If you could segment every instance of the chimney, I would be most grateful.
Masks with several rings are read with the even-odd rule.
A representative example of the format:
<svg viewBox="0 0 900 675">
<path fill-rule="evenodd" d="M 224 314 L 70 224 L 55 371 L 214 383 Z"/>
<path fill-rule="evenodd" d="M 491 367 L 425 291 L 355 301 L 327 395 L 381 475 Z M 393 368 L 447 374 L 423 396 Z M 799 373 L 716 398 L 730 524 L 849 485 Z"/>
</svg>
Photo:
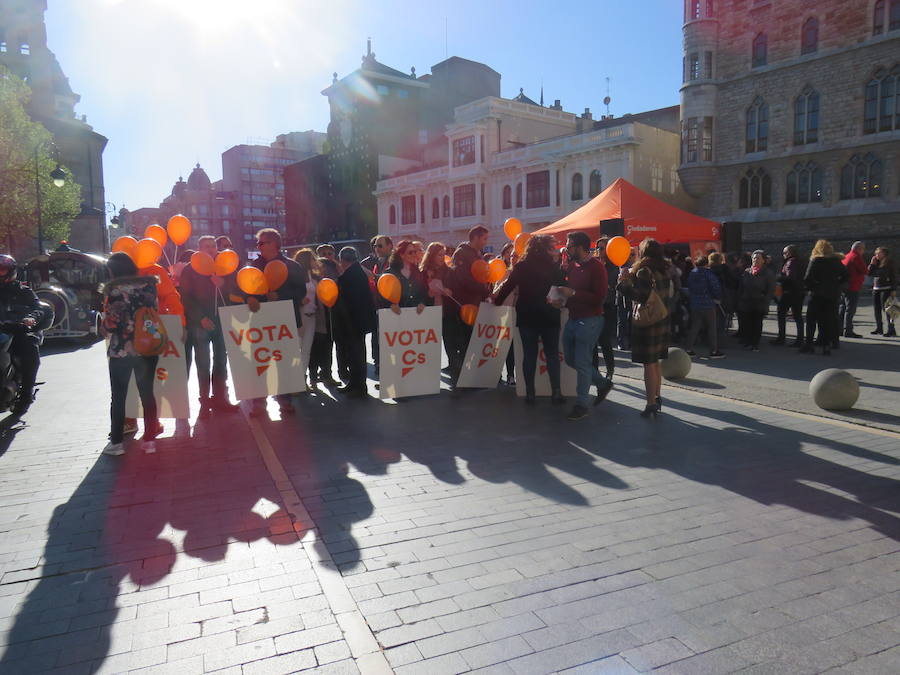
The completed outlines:
<svg viewBox="0 0 900 675">
<path fill-rule="evenodd" d="M 562 111 L 562 108 L 561 104 L 560 99 L 556 99 L 555 101 L 554 99 L 554 103 L 550 108 L 550 109 L 560 111 Z"/>
<path fill-rule="evenodd" d="M 587 121 L 592 121 L 592 113 L 590 112 L 590 108 L 586 107 L 582 116 L 582 120 L 583 119 Z"/>
</svg>

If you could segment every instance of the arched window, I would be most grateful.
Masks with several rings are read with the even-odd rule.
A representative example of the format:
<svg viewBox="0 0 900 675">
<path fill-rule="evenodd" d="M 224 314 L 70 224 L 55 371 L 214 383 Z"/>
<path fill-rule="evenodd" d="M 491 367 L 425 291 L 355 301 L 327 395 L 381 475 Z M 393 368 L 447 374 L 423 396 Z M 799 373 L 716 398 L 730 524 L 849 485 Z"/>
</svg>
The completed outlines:
<svg viewBox="0 0 900 675">
<path fill-rule="evenodd" d="M 389 209 L 389 225 L 396 225 L 396 206 L 392 204 Z"/>
<path fill-rule="evenodd" d="M 571 199 L 573 201 L 579 201 L 583 199 L 583 179 L 581 173 L 576 173 L 572 176 Z"/>
<path fill-rule="evenodd" d="M 442 217 L 446 218 L 450 217 L 450 199 L 448 195 L 445 195 L 442 200 Z"/>
<path fill-rule="evenodd" d="M 885 18 L 885 0 L 877 0 L 874 6 L 873 15 L 873 35 L 876 36 L 882 34 L 884 30 Z"/>
<path fill-rule="evenodd" d="M 809 17 L 804 23 L 801 30 L 801 54 L 806 54 L 816 52 L 818 45 L 818 20 L 814 17 Z"/>
<path fill-rule="evenodd" d="M 512 190 L 510 185 L 504 185 L 502 192 L 502 209 L 507 210 L 512 208 Z"/>
<path fill-rule="evenodd" d="M 435 197 L 432 201 L 432 220 L 436 220 L 440 218 L 440 207 L 439 200 Z"/>
<path fill-rule="evenodd" d="M 883 69 L 879 69 L 866 86 L 864 109 L 864 133 L 874 133 L 880 131 L 889 131 L 895 129 L 900 129 L 900 96 L 898 96 L 898 87 L 900 87 L 900 63 L 888 73 Z"/>
<path fill-rule="evenodd" d="M 522 208 L 522 184 L 518 183 L 516 187 L 516 208 Z"/>
<path fill-rule="evenodd" d="M 786 181 L 785 204 L 822 202 L 822 178 L 821 171 L 814 163 L 810 162 L 804 165 L 799 163 L 788 173 Z"/>
<path fill-rule="evenodd" d="M 771 206 L 771 178 L 763 168 L 749 169 L 740 181 L 739 208 L 750 208 L 767 207 Z"/>
<path fill-rule="evenodd" d="M 766 33 L 759 33 L 754 39 L 752 43 L 752 67 L 759 67 L 767 64 L 767 37 Z"/>
<path fill-rule="evenodd" d="M 841 176 L 840 199 L 845 200 L 880 196 L 882 194 L 883 168 L 881 161 L 871 152 L 862 157 L 854 154 L 842 169 Z"/>
<path fill-rule="evenodd" d="M 599 171 L 595 169 L 591 173 L 589 177 L 589 197 L 592 198 L 598 195 L 602 190 L 602 184 L 601 175 Z"/>
<path fill-rule="evenodd" d="M 758 96 L 746 112 L 746 152 L 749 153 L 766 151 L 767 147 L 769 111 L 768 105 Z"/>
<path fill-rule="evenodd" d="M 819 93 L 807 86 L 794 102 L 794 145 L 803 145 L 817 142 L 818 136 Z"/>
</svg>

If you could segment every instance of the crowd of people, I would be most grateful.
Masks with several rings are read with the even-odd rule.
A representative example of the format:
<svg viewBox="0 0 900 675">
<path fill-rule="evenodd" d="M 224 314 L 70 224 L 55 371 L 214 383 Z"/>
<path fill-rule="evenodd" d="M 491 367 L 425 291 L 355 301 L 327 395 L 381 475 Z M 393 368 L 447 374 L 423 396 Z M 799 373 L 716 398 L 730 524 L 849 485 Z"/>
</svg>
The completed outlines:
<svg viewBox="0 0 900 675">
<path fill-rule="evenodd" d="M 479 225 L 456 247 L 407 239 L 396 243 L 387 235 L 372 237 L 370 253 L 360 261 L 357 249 L 324 244 L 285 256 L 278 230 L 260 229 L 255 240 L 260 255 L 249 263 L 261 270 L 276 259 L 287 266 L 287 281 L 264 295 L 249 295 L 239 289 L 234 273 L 222 276 L 198 274 L 189 263 L 194 251 L 185 251 L 171 270 L 173 287 L 164 303 L 158 293 L 165 284 L 137 267 L 125 253 L 112 254 L 103 331 L 108 338 L 112 395 L 110 442 L 103 452 L 122 455 L 124 435 L 136 431 L 136 422 L 125 418 L 124 400 L 130 375 L 134 372 L 145 415 L 144 441 L 152 441 L 161 429 L 151 391 L 157 357 L 139 355 L 134 348 L 135 314 L 142 305 L 183 316 L 188 369 L 194 361 L 198 378 L 201 416 L 237 409 L 228 397 L 226 352 L 218 306 L 244 303 L 255 313 L 267 301 L 290 300 L 294 307 L 308 389 L 320 383 L 353 398 L 368 398 L 365 335 L 370 335 L 376 380 L 379 372 L 378 309 L 441 307 L 443 341 L 451 390 L 455 390 L 473 328 L 459 310 L 483 302 L 514 306 L 522 350 L 522 373 L 516 373 L 512 348 L 506 362 L 506 385 L 522 378 L 526 405 L 536 405 L 535 376 L 540 347 L 552 355 L 561 347 L 564 362 L 577 373 L 576 398 L 567 418 L 574 421 L 588 416 L 590 407 L 602 403 L 614 385 L 614 348 L 631 351 L 631 361 L 643 365 L 646 399 L 642 417 L 655 417 L 662 409 L 660 362 L 672 345 L 682 343 L 691 356 L 702 332 L 710 358 L 723 358 L 722 344 L 730 328 L 746 351 L 759 351 L 763 321 L 774 299 L 777 309 L 778 334 L 770 344 L 786 345 L 789 313 L 797 328 L 792 346 L 807 354 L 820 345 L 823 355 L 840 346 L 840 336 L 856 337 L 854 319 L 864 278 L 872 276 L 876 334 L 896 336 L 893 320 L 882 308 L 897 286 L 896 272 L 888 250 L 880 246 L 867 264 L 864 244 L 856 241 L 847 255 L 837 254 L 828 240 L 817 241 L 807 264 L 792 245 L 784 248 L 780 267 L 762 250 L 734 256 L 712 251 L 692 259 L 646 238 L 621 268 L 606 258 L 606 237 L 593 242 L 584 232 L 570 232 L 562 249 L 551 235 L 532 235 L 520 256 L 511 242 L 499 254 L 506 267 L 506 277 L 492 284 L 475 277 L 472 264 L 485 259 L 489 230 Z M 564 404 L 559 359 L 546 358 L 552 404 Z M 317 298 L 316 287 L 328 278 L 338 285 L 337 302 L 329 308 Z M 227 237 L 199 238 L 198 249 L 212 256 L 232 246 Z M 380 277 L 392 273 L 400 282 L 400 297 L 388 300 L 378 291 Z M 647 322 L 649 306 L 657 301 L 663 308 L 663 319 Z M 283 415 L 295 412 L 290 394 L 277 397 Z M 250 415 L 262 414 L 265 401 L 253 400 Z"/>
</svg>

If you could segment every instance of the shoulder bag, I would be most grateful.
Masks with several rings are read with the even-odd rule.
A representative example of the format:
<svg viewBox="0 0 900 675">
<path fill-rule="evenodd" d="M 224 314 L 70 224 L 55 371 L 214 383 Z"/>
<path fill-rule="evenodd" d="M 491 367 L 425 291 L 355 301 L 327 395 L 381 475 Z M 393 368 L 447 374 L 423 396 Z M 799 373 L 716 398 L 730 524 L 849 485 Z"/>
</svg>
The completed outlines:
<svg viewBox="0 0 900 675">
<path fill-rule="evenodd" d="M 656 283 L 651 272 L 651 288 L 647 299 L 642 303 L 634 303 L 632 314 L 632 325 L 639 327 L 645 327 L 653 325 L 665 319 L 668 315 L 668 310 L 656 289 Z"/>
</svg>

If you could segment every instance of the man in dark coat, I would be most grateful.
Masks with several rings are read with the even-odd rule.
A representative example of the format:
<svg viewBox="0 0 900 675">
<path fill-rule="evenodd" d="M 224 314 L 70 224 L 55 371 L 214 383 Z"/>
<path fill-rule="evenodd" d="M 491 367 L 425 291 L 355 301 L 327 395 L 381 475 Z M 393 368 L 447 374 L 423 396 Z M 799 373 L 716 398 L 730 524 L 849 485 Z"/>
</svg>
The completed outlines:
<svg viewBox="0 0 900 675">
<path fill-rule="evenodd" d="M 12 412 L 16 416 L 23 416 L 33 401 L 35 382 L 40 363 L 39 348 L 42 334 L 34 328 L 40 323 L 45 311 L 39 304 L 37 296 L 29 287 L 16 280 L 16 261 L 10 255 L 0 255 L 0 323 L 17 324 L 22 330 L 16 330 L 9 348 L 10 355 L 19 357 L 21 372 L 21 388 L 18 400 Z"/>
<path fill-rule="evenodd" d="M 469 231 L 468 241 L 461 243 L 453 254 L 452 263 L 451 289 L 453 297 L 459 305 L 471 304 L 477 307 L 490 295 L 490 285 L 479 281 L 474 278 L 471 271 L 473 263 L 482 259 L 482 250 L 486 246 L 489 235 L 487 228 L 479 225 Z M 465 323 L 456 311 L 446 322 L 447 335 L 445 342 L 449 348 L 448 358 L 454 388 L 459 376 L 472 333 L 473 327 Z"/>
<path fill-rule="evenodd" d="M 348 375 L 348 384 L 338 389 L 349 397 L 363 399 L 367 397 L 365 335 L 376 330 L 376 314 L 367 274 L 359 264 L 357 250 L 351 247 L 344 247 L 339 251 L 338 262 L 341 272 L 337 282 L 339 291 L 333 315 L 333 328 L 335 341 L 339 346 L 340 353 L 344 354 L 347 361 Z"/>
</svg>

